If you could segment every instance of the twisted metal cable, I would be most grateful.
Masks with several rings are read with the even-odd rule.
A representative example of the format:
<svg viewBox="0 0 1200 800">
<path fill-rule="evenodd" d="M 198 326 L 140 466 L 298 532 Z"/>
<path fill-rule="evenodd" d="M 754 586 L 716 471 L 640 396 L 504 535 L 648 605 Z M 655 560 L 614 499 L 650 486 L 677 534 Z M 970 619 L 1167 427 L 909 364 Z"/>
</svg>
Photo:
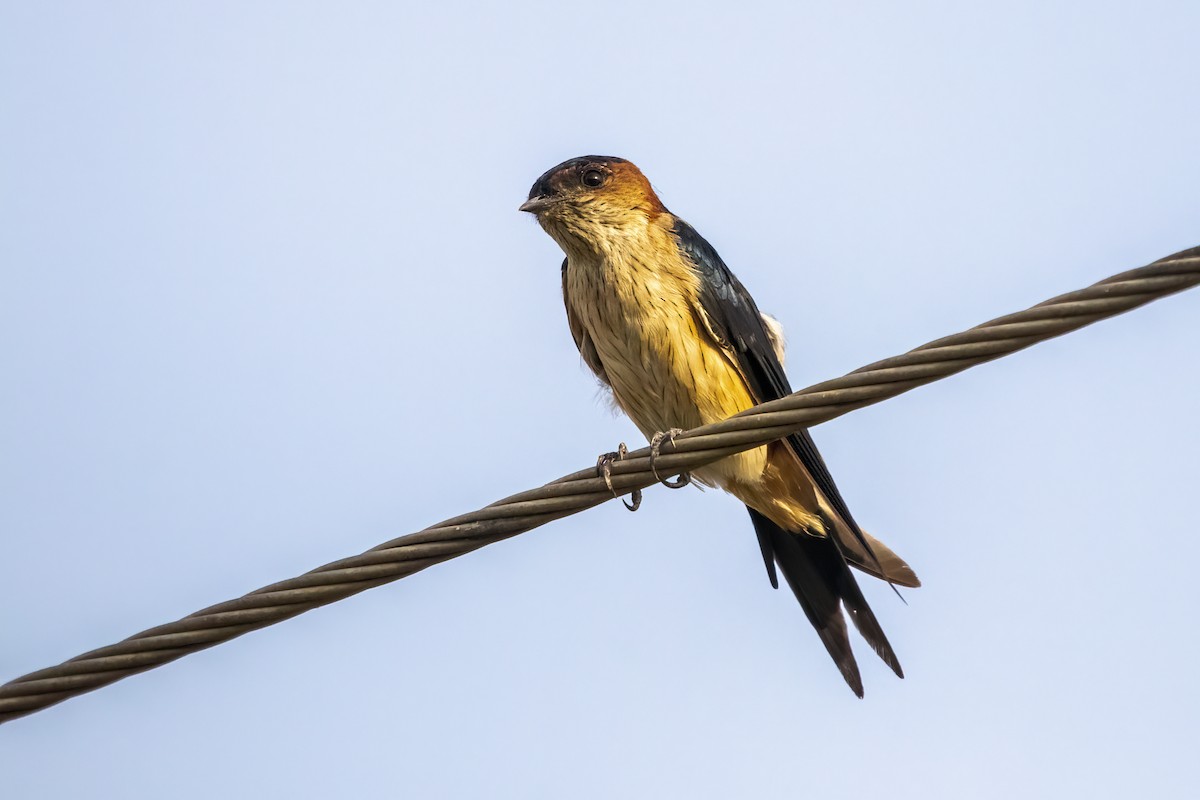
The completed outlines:
<svg viewBox="0 0 1200 800">
<path fill-rule="evenodd" d="M 83 693 L 399 578 L 610 500 L 614 495 L 593 467 L 417 532 L 196 613 L 0 685 L 0 723 L 24 716 Z M 887 359 L 676 437 L 672 451 L 660 454 L 655 463 L 660 475 L 690 471 L 726 456 L 777 440 L 802 427 L 812 426 L 975 366 L 1200 284 L 1200 247 L 1196 247 L 959 333 L 929 343 L 900 356 Z M 621 494 L 655 484 L 647 447 L 613 464 L 612 483 Z"/>
</svg>

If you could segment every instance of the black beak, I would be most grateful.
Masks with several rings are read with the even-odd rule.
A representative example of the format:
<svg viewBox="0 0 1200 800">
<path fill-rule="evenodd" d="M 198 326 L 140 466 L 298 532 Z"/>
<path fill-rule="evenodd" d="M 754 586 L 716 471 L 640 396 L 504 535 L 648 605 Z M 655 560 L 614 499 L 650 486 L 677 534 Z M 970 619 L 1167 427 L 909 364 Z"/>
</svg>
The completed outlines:
<svg viewBox="0 0 1200 800">
<path fill-rule="evenodd" d="M 536 214 L 557 202 L 559 198 L 540 196 L 531 197 L 519 206 L 520 211 L 532 213 Z"/>
<path fill-rule="evenodd" d="M 530 190 L 526 201 L 519 207 L 520 211 L 537 214 L 559 201 L 561 198 L 551 185 L 552 172 L 546 172 L 533 185 Z"/>
</svg>

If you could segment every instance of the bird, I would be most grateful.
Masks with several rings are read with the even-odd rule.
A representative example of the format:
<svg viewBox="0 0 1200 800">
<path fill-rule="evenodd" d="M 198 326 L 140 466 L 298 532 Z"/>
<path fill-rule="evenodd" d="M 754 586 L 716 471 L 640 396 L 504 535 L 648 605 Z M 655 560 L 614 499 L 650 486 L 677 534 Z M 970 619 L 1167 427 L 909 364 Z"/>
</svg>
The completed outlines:
<svg viewBox="0 0 1200 800">
<path fill-rule="evenodd" d="M 569 330 L 585 364 L 611 393 L 611 399 L 652 443 L 655 454 L 662 442 L 687 429 L 719 421 L 761 403 L 792 393 L 783 365 L 785 353 L 782 325 L 759 310 L 753 298 L 705 238 L 666 208 L 645 176 L 632 162 L 619 157 L 590 155 L 569 159 L 545 172 L 534 183 L 520 210 L 531 213 L 565 254 L 560 274 Z M 849 617 L 864 639 L 897 676 L 904 678 L 900 663 L 849 567 L 897 586 L 916 587 L 921 583 L 909 565 L 882 542 L 863 531 L 853 517 L 806 428 L 774 443 L 730 456 L 695 471 L 693 480 L 725 490 L 747 506 L 771 585 L 777 589 L 780 571 L 852 692 L 863 698 L 862 678 L 850 644 L 845 618 Z"/>
</svg>

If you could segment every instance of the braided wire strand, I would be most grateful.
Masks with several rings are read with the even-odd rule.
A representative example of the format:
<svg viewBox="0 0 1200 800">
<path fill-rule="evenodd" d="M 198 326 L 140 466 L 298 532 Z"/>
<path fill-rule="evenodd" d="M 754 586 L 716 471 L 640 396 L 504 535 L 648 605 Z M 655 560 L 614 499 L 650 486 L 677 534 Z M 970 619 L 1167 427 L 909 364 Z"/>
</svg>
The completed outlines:
<svg viewBox="0 0 1200 800">
<path fill-rule="evenodd" d="M 593 469 L 585 469 L 363 552 L 147 630 L 115 644 L 84 653 L 58 665 L 30 673 L 0 686 L 0 725 L 87 692 L 380 585 L 605 502 L 615 495 Z M 1200 284 L 1200 247 L 1195 247 L 989 322 L 753 408 L 721 422 L 697 428 L 676 437 L 670 452 L 661 453 L 654 464 L 661 475 L 690 471 L 730 455 L 777 440 L 803 427 L 810 427 L 989 361 Z M 648 446 L 613 464 L 612 483 L 618 495 L 655 484 Z"/>
</svg>

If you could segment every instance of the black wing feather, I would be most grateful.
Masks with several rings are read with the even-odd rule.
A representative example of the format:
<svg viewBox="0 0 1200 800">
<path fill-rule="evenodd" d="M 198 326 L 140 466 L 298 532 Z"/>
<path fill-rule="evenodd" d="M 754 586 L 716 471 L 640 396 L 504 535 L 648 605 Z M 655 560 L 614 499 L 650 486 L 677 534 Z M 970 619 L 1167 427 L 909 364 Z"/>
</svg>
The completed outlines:
<svg viewBox="0 0 1200 800">
<path fill-rule="evenodd" d="M 859 670 L 850 647 L 842 607 L 878 656 L 900 677 L 904 677 L 898 659 L 851 573 L 846 558 L 866 556 L 881 577 L 885 573 L 867 540 L 850 513 L 811 437 L 803 429 L 786 440 L 854 539 L 843 547 L 833 520 L 825 518 L 826 536 L 817 536 L 807 531 L 786 531 L 754 509 L 749 509 L 772 585 L 779 588 L 773 561 L 777 560 L 787 582 L 849 686 L 860 697 L 864 696 Z M 756 403 L 782 398 L 792 391 L 769 337 L 756 304 L 709 243 L 685 223 L 678 219 L 673 227 L 683 252 L 701 276 L 700 304 L 710 329 L 723 347 L 732 353 Z"/>
<path fill-rule="evenodd" d="M 751 296 L 709 243 L 686 222 L 676 218 L 673 229 L 682 250 L 702 277 L 700 299 L 702 309 L 722 344 L 734 353 L 739 370 L 745 378 L 756 403 L 771 401 L 792 393 L 792 389 L 767 333 L 760 312 Z M 835 512 L 843 519 L 864 551 L 874 560 L 873 550 L 850 512 L 813 440 L 806 429 L 787 437 L 787 441 Z M 832 529 L 828 536 L 836 539 Z"/>
</svg>

